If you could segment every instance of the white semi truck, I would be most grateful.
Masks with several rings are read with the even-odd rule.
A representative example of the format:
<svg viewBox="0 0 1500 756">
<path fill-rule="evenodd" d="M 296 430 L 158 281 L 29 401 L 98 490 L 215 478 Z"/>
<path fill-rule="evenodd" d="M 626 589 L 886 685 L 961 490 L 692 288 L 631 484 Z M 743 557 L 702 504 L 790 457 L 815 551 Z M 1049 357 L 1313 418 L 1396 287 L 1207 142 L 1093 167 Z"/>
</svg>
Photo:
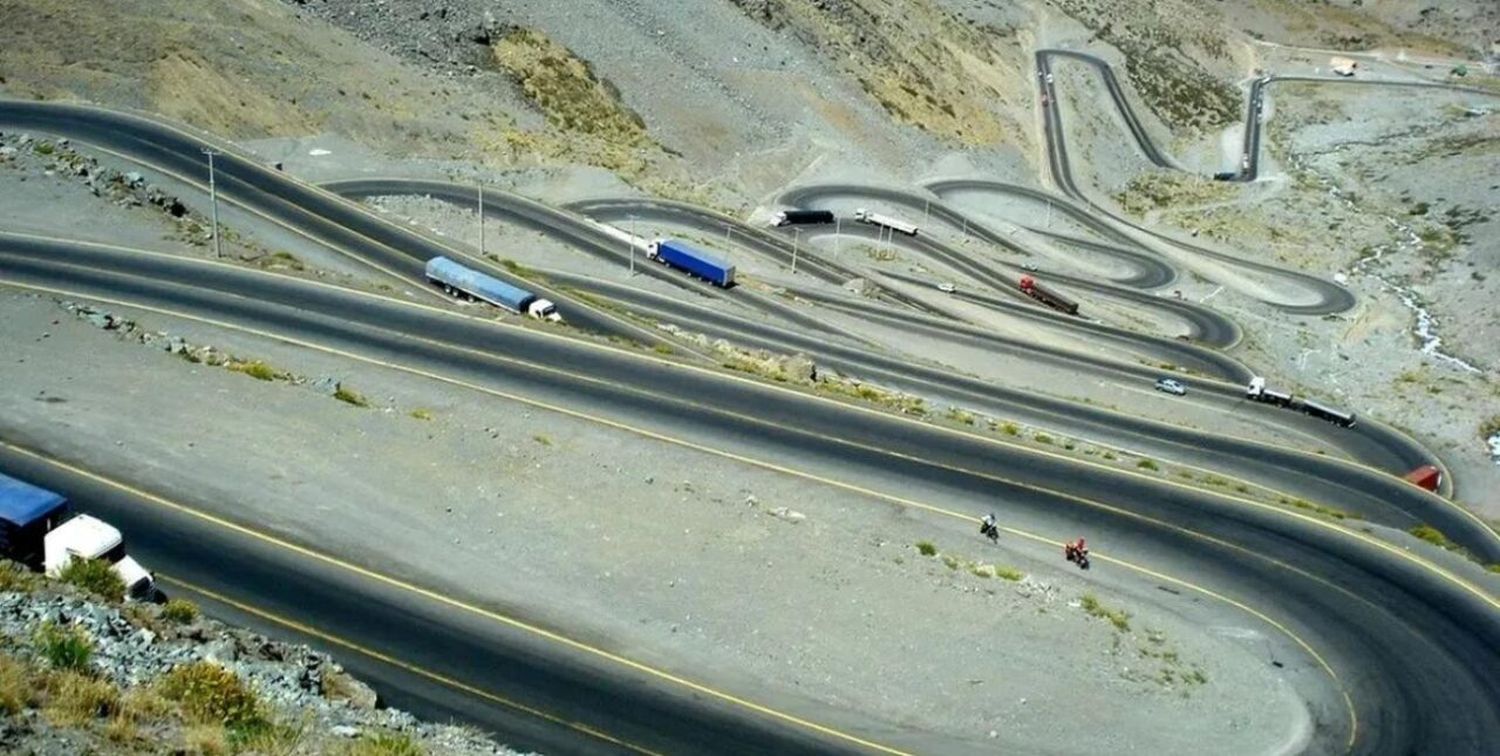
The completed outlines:
<svg viewBox="0 0 1500 756">
<path fill-rule="evenodd" d="M 145 601 L 155 598 L 157 590 L 153 575 L 126 553 L 123 537 L 118 529 L 99 519 L 85 514 L 71 514 L 68 500 L 60 494 L 0 473 L 0 555 L 56 578 L 74 559 L 94 559 L 106 561 L 124 582 L 126 600 Z"/>
<path fill-rule="evenodd" d="M 917 226 L 897 218 L 873 212 L 861 207 L 855 211 L 854 216 L 855 220 L 864 223 L 884 227 L 911 236 L 917 236 L 919 230 Z"/>
</svg>

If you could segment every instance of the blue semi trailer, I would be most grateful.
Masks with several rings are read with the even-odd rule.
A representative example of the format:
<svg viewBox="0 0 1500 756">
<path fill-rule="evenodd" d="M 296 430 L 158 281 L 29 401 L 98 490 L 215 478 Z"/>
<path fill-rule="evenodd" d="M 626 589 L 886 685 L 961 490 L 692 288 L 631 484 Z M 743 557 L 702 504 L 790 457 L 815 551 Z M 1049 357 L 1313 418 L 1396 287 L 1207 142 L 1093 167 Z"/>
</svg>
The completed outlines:
<svg viewBox="0 0 1500 756">
<path fill-rule="evenodd" d="M 554 322 L 562 320 L 552 302 L 494 277 L 466 267 L 444 256 L 438 256 L 429 260 L 425 267 L 426 277 L 452 295 L 461 294 L 499 306 L 516 313 Z"/>
<path fill-rule="evenodd" d="M 726 288 L 734 284 L 735 268 L 730 262 L 723 258 L 691 247 L 680 241 L 659 239 L 649 245 L 647 253 L 649 258 L 666 265 L 677 268 L 709 281 L 718 286 Z"/>
</svg>

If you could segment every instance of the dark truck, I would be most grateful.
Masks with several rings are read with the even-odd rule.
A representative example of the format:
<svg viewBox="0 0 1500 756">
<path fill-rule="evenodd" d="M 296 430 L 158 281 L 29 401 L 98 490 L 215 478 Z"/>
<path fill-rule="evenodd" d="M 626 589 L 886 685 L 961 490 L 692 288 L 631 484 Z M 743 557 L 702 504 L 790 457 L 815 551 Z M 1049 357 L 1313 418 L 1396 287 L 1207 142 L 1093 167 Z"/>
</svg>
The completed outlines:
<svg viewBox="0 0 1500 756">
<path fill-rule="evenodd" d="M 828 210 L 785 210 L 777 212 L 773 215 L 771 225 L 777 227 L 792 225 L 835 224 L 835 217 L 833 212 Z"/>
</svg>

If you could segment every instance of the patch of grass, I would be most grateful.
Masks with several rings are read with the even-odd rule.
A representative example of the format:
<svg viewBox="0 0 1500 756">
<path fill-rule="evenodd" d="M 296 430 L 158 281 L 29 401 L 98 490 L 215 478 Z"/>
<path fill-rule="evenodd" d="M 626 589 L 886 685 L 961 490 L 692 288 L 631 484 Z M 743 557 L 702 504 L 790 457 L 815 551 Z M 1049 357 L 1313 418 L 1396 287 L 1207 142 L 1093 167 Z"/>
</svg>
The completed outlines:
<svg viewBox="0 0 1500 756">
<path fill-rule="evenodd" d="M 36 704 L 36 687 L 32 680 L 29 669 L 21 662 L 8 655 L 0 655 L 0 713 L 10 717 Z"/>
<path fill-rule="evenodd" d="M 227 364 L 227 368 L 232 371 L 242 373 L 258 380 L 265 381 L 286 380 L 288 373 L 277 369 L 260 360 L 245 362 L 231 362 Z"/>
<path fill-rule="evenodd" d="M 171 599 L 164 606 L 161 612 L 161 617 L 166 620 L 178 624 L 189 624 L 199 616 L 199 609 L 193 602 L 183 599 Z"/>
<path fill-rule="evenodd" d="M 98 559 L 83 559 L 74 557 L 61 571 L 58 576 L 61 581 L 75 586 L 83 590 L 116 603 L 124 598 L 125 583 L 109 562 Z"/>
<path fill-rule="evenodd" d="M 970 564 L 969 569 L 970 573 L 976 577 L 987 579 L 994 577 L 994 567 L 990 565 L 976 564 Z"/>
<path fill-rule="evenodd" d="M 358 407 L 369 407 L 368 400 L 360 393 L 352 389 L 339 385 L 334 394 L 334 398 L 342 402 Z"/>
<path fill-rule="evenodd" d="M 38 630 L 34 639 L 36 650 L 52 669 L 66 671 L 87 671 L 94 650 L 93 641 L 83 630 L 75 628 L 63 628 L 51 622 L 45 622 Z"/>
<path fill-rule="evenodd" d="M 920 554 L 924 556 L 932 556 L 937 554 L 937 548 L 932 542 L 923 540 L 916 543 L 915 545 Z"/>
<path fill-rule="evenodd" d="M 941 560 L 948 569 L 957 571 L 959 564 L 957 559 L 950 555 L 942 555 Z"/>
<path fill-rule="evenodd" d="M 51 155 L 55 152 L 55 148 L 53 144 L 43 141 L 45 142 L 39 142 L 33 150 L 38 154 L 46 156 Z"/>
<path fill-rule="evenodd" d="M 658 343 L 653 346 L 653 351 L 659 354 L 666 355 L 670 355 L 675 353 L 674 349 L 671 345 L 664 343 Z"/>
<path fill-rule="evenodd" d="M 1500 574 L 1500 563 L 1490 563 L 1485 566 L 1486 571 L 1493 573 Z"/>
<path fill-rule="evenodd" d="M 1000 427 L 1006 436 L 1018 436 L 1020 431 L 1019 427 L 1014 422 L 1006 422 Z"/>
<path fill-rule="evenodd" d="M 237 733 L 255 733 L 269 724 L 260 702 L 252 691 L 244 685 L 234 673 L 211 662 L 198 661 L 176 667 L 162 677 L 158 684 L 160 693 L 164 698 L 178 703 L 185 715 L 195 723 L 221 726 L 229 731 L 231 736 Z"/>
<path fill-rule="evenodd" d="M 1424 524 L 1410 528 L 1408 532 L 1419 539 L 1447 550 L 1457 551 L 1461 548 L 1454 543 L 1441 531 L 1429 525 Z"/>
<path fill-rule="evenodd" d="M 1010 567 L 997 566 L 995 569 L 995 577 L 1014 582 L 1019 582 L 1025 577 L 1024 573 L 1017 569 Z"/>
<path fill-rule="evenodd" d="M 956 407 L 950 407 L 947 412 L 947 417 L 951 420 L 967 426 L 974 426 L 976 422 L 976 418 L 974 414 Z"/>
<path fill-rule="evenodd" d="M 578 58 L 567 48 L 534 29 L 513 28 L 492 46 L 495 62 L 514 78 L 524 94 L 543 114 L 551 124 L 564 130 L 596 136 L 624 147 L 640 147 L 652 144 L 642 118 L 624 104 L 618 91 L 609 83 L 598 78 L 589 64 Z"/>
<path fill-rule="evenodd" d="M 1112 461 L 1117 459 L 1117 456 L 1111 451 L 1106 451 L 1102 454 L 1102 458 L 1106 460 Z"/>
<path fill-rule="evenodd" d="M 22 565 L 11 561 L 0 560 L 0 592 L 8 592 L 31 593 L 36 589 L 40 581 L 39 576 L 27 569 Z"/>
<path fill-rule="evenodd" d="M 533 436 L 533 440 L 537 443 L 543 446 L 549 447 L 553 446 L 553 441 L 547 436 L 543 434 L 537 434 Z"/>
<path fill-rule="evenodd" d="M 1050 435 L 1043 433 L 1038 433 L 1033 436 L 1033 440 L 1038 443 L 1046 445 L 1052 445 L 1054 442 Z"/>
<path fill-rule="evenodd" d="M 419 408 L 412 410 L 409 414 L 409 416 L 415 419 L 426 421 L 430 421 L 434 419 L 434 415 L 432 411 L 425 408 Z"/>
<path fill-rule="evenodd" d="M 1194 477 L 1191 471 L 1185 469 L 1181 469 L 1176 472 L 1176 475 L 1179 477 L 1188 480 L 1192 480 Z"/>
<path fill-rule="evenodd" d="M 406 734 L 378 733 L 370 736 L 362 736 L 334 751 L 337 756 L 423 756 L 424 750 Z"/>
<path fill-rule="evenodd" d="M 1092 594 L 1084 594 L 1080 600 L 1080 604 L 1086 613 L 1097 618 L 1106 619 L 1119 631 L 1129 631 L 1129 615 L 1125 611 L 1106 607 Z"/>
<path fill-rule="evenodd" d="M 1158 465 L 1154 460 L 1148 459 L 1142 459 L 1137 462 L 1136 466 L 1141 469 L 1152 471 L 1157 471 L 1160 469 Z"/>
<path fill-rule="evenodd" d="M 120 691 L 112 684 L 75 671 L 64 671 L 48 675 L 45 686 L 48 697 L 43 712 L 54 725 L 80 726 L 100 718 L 110 716 L 120 708 Z"/>
</svg>

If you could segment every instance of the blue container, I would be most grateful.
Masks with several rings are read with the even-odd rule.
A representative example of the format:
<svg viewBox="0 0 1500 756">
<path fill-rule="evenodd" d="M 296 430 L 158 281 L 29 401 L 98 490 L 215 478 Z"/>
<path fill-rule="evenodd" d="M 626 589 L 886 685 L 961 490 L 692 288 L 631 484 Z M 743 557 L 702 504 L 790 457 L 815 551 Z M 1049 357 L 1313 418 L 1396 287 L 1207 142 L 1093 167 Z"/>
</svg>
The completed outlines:
<svg viewBox="0 0 1500 756">
<path fill-rule="evenodd" d="M 658 261 L 668 265 L 685 271 L 725 288 L 733 285 L 735 276 L 735 267 L 726 259 L 691 247 L 677 240 L 658 240 L 655 245 L 656 249 L 655 256 Z"/>
<path fill-rule="evenodd" d="M 430 280 L 464 292 L 474 297 L 522 314 L 526 313 L 526 309 L 537 297 L 532 293 L 491 276 L 468 268 L 446 257 L 441 256 L 430 259 L 426 264 L 426 276 Z"/>
</svg>

